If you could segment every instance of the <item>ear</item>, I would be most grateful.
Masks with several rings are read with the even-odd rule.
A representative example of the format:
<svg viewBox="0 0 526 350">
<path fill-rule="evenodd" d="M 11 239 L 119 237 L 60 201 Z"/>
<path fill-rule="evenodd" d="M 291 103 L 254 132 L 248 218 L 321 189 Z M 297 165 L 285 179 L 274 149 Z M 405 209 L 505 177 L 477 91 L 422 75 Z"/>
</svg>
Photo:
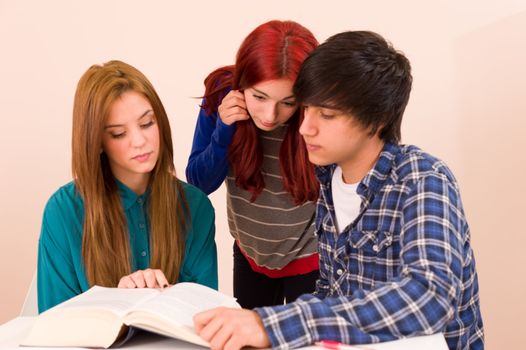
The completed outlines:
<svg viewBox="0 0 526 350">
<path fill-rule="evenodd" d="M 375 132 L 373 126 L 370 126 L 368 129 L 368 134 L 370 138 L 376 138 L 380 139 L 380 134 L 384 128 L 386 124 L 382 123 L 383 124 L 379 125 Z"/>
</svg>

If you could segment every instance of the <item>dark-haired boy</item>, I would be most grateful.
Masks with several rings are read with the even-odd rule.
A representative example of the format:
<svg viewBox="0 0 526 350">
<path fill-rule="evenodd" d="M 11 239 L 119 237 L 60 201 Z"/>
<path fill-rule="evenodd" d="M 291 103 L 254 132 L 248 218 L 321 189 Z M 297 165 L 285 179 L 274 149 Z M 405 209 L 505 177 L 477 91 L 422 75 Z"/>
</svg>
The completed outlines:
<svg viewBox="0 0 526 350">
<path fill-rule="evenodd" d="M 291 304 L 238 311 L 218 309 L 196 316 L 196 325 L 199 332 L 217 348 L 234 349 L 246 344 L 284 349 L 299 347 L 321 340 L 332 340 L 349 344 L 371 343 L 405 337 L 443 332 L 450 349 L 483 349 L 483 327 L 479 304 L 478 282 L 468 226 L 462 206 L 459 188 L 454 176 L 444 163 L 414 146 L 400 145 L 402 116 L 409 98 L 412 82 L 409 61 L 380 36 L 371 32 L 356 31 L 337 34 L 318 47 L 303 64 L 294 88 L 295 98 L 305 106 L 305 115 L 300 131 L 304 138 L 311 162 L 319 166 L 317 170 L 321 189 L 317 205 L 316 230 L 319 239 L 320 275 L 315 294 L 304 294 Z"/>
</svg>

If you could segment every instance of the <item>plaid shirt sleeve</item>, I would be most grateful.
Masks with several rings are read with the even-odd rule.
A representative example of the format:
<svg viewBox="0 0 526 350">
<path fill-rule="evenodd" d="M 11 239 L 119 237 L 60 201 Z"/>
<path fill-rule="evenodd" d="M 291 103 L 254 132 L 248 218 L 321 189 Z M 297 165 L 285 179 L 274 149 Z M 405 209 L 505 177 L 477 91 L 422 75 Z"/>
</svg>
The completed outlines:
<svg viewBox="0 0 526 350">
<path fill-rule="evenodd" d="M 322 292 L 317 295 L 303 295 L 291 304 L 256 309 L 262 320 L 273 347 L 277 349 L 289 349 L 307 345 L 320 340 L 332 340 L 348 344 L 371 343 L 390 340 L 404 336 L 431 334 L 443 330 L 447 322 L 453 318 L 460 297 L 462 269 L 462 246 L 466 239 L 463 234 L 466 224 L 457 188 L 443 174 L 431 174 L 420 179 L 412 185 L 403 202 L 394 204 L 391 208 L 387 202 L 383 209 L 399 213 L 402 217 L 401 236 L 400 269 L 390 281 L 376 283 L 373 289 L 365 290 L 354 290 L 351 295 L 327 294 L 324 266 L 332 262 L 320 263 L 321 287 Z"/>
</svg>

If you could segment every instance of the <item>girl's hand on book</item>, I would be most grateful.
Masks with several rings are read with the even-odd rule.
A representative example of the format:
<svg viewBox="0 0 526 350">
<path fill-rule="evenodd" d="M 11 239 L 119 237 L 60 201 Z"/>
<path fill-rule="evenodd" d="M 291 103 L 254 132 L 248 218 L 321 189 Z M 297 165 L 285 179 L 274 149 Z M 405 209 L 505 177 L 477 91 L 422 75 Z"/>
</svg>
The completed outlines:
<svg viewBox="0 0 526 350">
<path fill-rule="evenodd" d="M 237 121 L 242 120 L 247 120 L 250 118 L 248 114 L 246 105 L 244 95 L 243 93 L 237 90 L 231 90 L 223 99 L 221 103 L 218 108 L 218 112 L 222 122 L 227 125 L 231 125 Z"/>
<path fill-rule="evenodd" d="M 147 269 L 145 270 L 139 270 L 132 273 L 121 278 L 118 284 L 118 288 L 164 288 L 170 286 L 163 272 L 159 269 Z"/>
<path fill-rule="evenodd" d="M 265 348 L 270 347 L 270 342 L 261 319 L 257 313 L 251 310 L 220 307 L 209 310 L 194 315 L 194 327 L 199 336 L 208 342 L 212 350 L 238 350 L 246 346 L 261 348 Z"/>
</svg>

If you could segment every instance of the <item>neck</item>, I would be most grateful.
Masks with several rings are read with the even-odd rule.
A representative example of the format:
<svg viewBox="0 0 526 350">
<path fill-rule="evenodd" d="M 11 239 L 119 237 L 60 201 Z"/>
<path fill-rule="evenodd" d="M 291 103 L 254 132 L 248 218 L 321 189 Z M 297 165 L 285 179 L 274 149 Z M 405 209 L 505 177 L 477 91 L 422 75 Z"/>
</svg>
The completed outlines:
<svg viewBox="0 0 526 350">
<path fill-rule="evenodd" d="M 138 195 L 141 195 L 145 193 L 148 186 L 149 176 L 151 174 L 137 174 L 137 176 L 132 176 L 134 177 L 129 176 L 124 179 L 122 179 L 116 176 L 119 181 L 120 181 Z"/>
<path fill-rule="evenodd" d="M 373 137 L 358 150 L 352 159 L 342 164 L 338 164 L 342 169 L 343 181 L 348 184 L 354 184 L 360 182 L 375 165 L 384 146 L 384 142 L 377 137 Z"/>
</svg>

